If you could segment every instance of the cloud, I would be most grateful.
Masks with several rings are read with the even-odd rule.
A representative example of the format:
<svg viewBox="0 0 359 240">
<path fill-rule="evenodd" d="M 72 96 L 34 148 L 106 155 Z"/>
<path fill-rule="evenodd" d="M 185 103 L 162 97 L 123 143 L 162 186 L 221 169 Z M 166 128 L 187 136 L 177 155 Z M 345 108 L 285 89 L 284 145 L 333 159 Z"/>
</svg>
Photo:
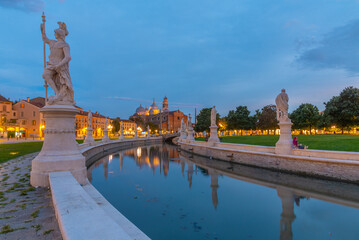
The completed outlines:
<svg viewBox="0 0 359 240">
<path fill-rule="evenodd" d="M 355 20 L 343 26 L 334 29 L 330 32 L 324 35 L 321 41 L 315 46 L 312 45 L 310 49 L 306 48 L 295 61 L 301 65 L 301 66 L 313 69 L 344 69 L 355 74 L 359 72 L 359 20 Z"/>
<path fill-rule="evenodd" d="M 27 12 L 40 12 L 44 10 L 45 4 L 43 0 L 0 0 L 0 7 L 9 8 L 15 9 Z"/>
</svg>

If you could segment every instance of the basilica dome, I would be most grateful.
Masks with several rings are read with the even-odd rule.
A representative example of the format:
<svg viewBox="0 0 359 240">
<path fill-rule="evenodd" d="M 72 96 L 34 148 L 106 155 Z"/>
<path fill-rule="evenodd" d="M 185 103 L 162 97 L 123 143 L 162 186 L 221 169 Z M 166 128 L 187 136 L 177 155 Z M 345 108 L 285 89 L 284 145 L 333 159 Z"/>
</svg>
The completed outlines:
<svg viewBox="0 0 359 240">
<path fill-rule="evenodd" d="M 136 113 L 139 115 L 144 115 L 146 111 L 145 108 L 144 109 L 140 103 L 140 106 L 136 109 Z"/>
<path fill-rule="evenodd" d="M 149 113 L 150 115 L 154 115 L 159 113 L 159 109 L 157 105 L 156 106 L 155 101 L 153 98 L 153 103 L 149 108 Z"/>
</svg>

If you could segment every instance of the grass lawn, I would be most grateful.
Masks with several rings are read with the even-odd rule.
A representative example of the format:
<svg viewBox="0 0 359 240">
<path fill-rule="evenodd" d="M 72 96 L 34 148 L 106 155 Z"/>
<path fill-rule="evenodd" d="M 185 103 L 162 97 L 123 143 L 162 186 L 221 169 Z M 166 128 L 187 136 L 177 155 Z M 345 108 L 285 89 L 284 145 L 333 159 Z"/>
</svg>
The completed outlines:
<svg viewBox="0 0 359 240">
<path fill-rule="evenodd" d="M 0 163 L 2 163 L 6 161 L 17 157 L 35 152 L 37 152 L 41 150 L 43 143 L 44 142 L 24 142 L 22 143 L 1 144 L 0 145 Z"/>
<path fill-rule="evenodd" d="M 24 142 L 20 143 L 0 144 L 0 163 L 2 163 L 14 158 L 24 155 L 40 151 L 42 147 L 43 143 L 44 142 Z M 83 143 L 83 140 L 77 140 L 78 143 Z"/>
<path fill-rule="evenodd" d="M 359 135 L 297 135 L 299 143 L 303 145 L 307 145 L 309 149 L 329 150 L 342 151 L 348 151 L 359 152 Z M 274 135 L 254 135 L 252 136 L 234 136 L 222 137 L 222 142 L 230 143 L 234 143 L 254 145 L 271 146 L 275 146 L 275 144 L 278 140 L 280 136 Z M 202 141 L 203 139 L 197 139 Z"/>
</svg>

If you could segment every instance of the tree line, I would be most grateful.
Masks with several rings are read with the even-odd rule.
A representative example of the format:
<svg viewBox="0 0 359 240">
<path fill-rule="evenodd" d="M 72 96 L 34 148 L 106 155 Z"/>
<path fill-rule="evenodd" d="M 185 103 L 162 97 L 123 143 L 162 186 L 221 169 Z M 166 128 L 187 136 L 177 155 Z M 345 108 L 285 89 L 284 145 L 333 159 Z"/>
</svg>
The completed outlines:
<svg viewBox="0 0 359 240">
<path fill-rule="evenodd" d="M 341 91 L 340 96 L 333 96 L 328 102 L 324 102 L 325 110 L 319 113 L 319 109 L 315 105 L 308 103 L 303 103 L 289 115 L 290 118 L 293 124 L 292 129 L 303 130 L 308 130 L 310 133 L 312 129 L 327 129 L 334 125 L 341 130 L 342 134 L 345 130 L 349 130 L 359 125 L 359 89 L 351 86 Z M 272 104 L 265 106 L 261 109 L 256 110 L 252 115 L 246 106 L 239 106 L 234 110 L 230 110 L 227 115 L 222 117 L 217 113 L 217 126 L 219 127 L 219 131 L 232 130 L 257 130 L 261 131 L 266 130 L 274 130 L 279 128 L 276 118 L 276 106 Z M 197 132 L 209 131 L 211 108 L 202 108 L 197 117 L 197 123 L 194 129 Z"/>
</svg>

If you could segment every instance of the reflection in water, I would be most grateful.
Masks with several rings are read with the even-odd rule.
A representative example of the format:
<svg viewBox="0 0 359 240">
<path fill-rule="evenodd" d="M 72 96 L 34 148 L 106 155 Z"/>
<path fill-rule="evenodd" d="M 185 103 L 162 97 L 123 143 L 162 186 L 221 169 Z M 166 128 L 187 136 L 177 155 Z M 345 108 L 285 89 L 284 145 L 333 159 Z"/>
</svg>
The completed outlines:
<svg viewBox="0 0 359 240">
<path fill-rule="evenodd" d="M 88 178 L 100 192 L 109 185 L 105 182 L 113 179 L 109 172 L 109 168 L 114 180 L 121 176 L 127 177 L 122 179 L 124 189 L 130 188 L 131 184 L 136 185 L 136 191 L 140 191 L 147 200 L 140 205 L 132 201 L 138 197 L 128 199 L 129 207 L 119 210 L 138 217 L 131 219 L 153 239 L 177 239 L 174 235 L 169 236 L 155 230 L 152 222 L 136 220 L 136 218 L 142 218 L 135 209 L 140 208 L 144 211 L 150 211 L 145 206 L 151 206 L 152 215 L 159 214 L 160 210 L 155 210 L 159 200 L 168 197 L 168 201 L 164 206 L 161 217 L 168 217 L 171 221 L 167 220 L 162 223 L 172 227 L 174 232 L 179 230 L 178 239 L 188 238 L 197 239 L 203 238 L 197 234 L 202 228 L 208 231 L 203 239 L 220 239 L 217 232 L 221 232 L 223 239 L 233 239 L 239 237 L 234 218 L 229 220 L 234 224 L 231 229 L 219 230 L 212 222 L 223 221 L 219 218 L 231 218 L 232 212 L 239 208 L 243 209 L 236 216 L 244 227 L 252 218 L 257 228 L 257 218 L 260 219 L 260 213 L 251 212 L 243 218 L 241 214 L 254 203 L 254 211 L 262 211 L 258 209 L 262 202 L 251 199 L 243 207 L 245 196 L 249 194 L 255 186 L 264 186 L 264 193 L 269 189 L 275 189 L 277 197 L 281 204 L 281 209 L 277 209 L 276 216 L 271 216 L 280 226 L 280 231 L 271 235 L 266 235 L 256 237 L 257 229 L 253 229 L 253 233 L 247 235 L 242 239 L 261 239 L 278 234 L 279 240 L 293 240 L 293 224 L 296 218 L 294 211 L 295 203 L 299 212 L 300 199 L 311 197 L 338 204 L 359 208 L 359 187 L 355 185 L 308 178 L 238 165 L 194 156 L 189 157 L 184 153 L 179 154 L 176 148 L 168 145 L 156 145 L 145 147 L 139 147 L 107 156 L 94 163 L 88 170 Z M 196 208 L 203 209 L 200 214 L 213 214 L 206 217 L 199 218 L 204 226 L 199 226 L 199 220 L 189 222 L 195 235 L 187 235 L 189 226 L 182 226 L 180 222 L 172 224 L 173 218 L 168 207 L 173 200 L 172 195 L 180 199 L 179 190 L 185 197 L 174 205 L 179 205 L 188 201 L 193 203 L 196 199 L 205 197 L 203 201 L 211 201 L 212 208 L 215 212 L 209 212 L 205 208 L 206 204 L 202 202 L 189 212 L 180 214 L 180 220 L 186 219 Z M 117 202 L 128 203 L 124 200 L 118 200 L 111 189 L 116 189 L 116 185 L 109 189 L 106 197 L 116 208 L 121 208 L 121 204 L 117 206 Z M 148 197 L 152 192 L 145 192 L 146 189 L 161 190 L 161 185 L 165 190 L 152 197 Z M 202 188 L 197 188 L 204 181 L 200 179 L 205 179 L 207 189 L 212 193 L 207 196 Z M 104 172 L 102 182 L 100 174 L 93 178 L 93 174 L 101 165 Z M 188 192 L 180 186 L 183 179 L 187 180 L 188 189 L 195 188 Z M 306 237 L 302 231 L 297 231 L 297 239 Z M 230 203 L 231 198 L 237 198 L 237 193 L 241 202 Z M 219 176 L 225 188 L 219 192 Z M 119 171 L 111 166 L 119 160 Z M 218 195 L 224 194 L 221 198 L 225 203 L 220 206 Z M 166 180 L 171 166 L 172 171 L 170 180 Z M 147 169 L 152 172 L 152 178 L 146 175 Z M 271 199 L 271 194 L 265 193 L 264 197 Z M 136 168 L 131 167 L 131 160 L 135 164 Z M 129 194 L 130 190 L 126 190 L 122 195 Z M 194 172 L 196 180 L 193 186 Z M 201 174 L 197 174 L 197 168 L 199 169 Z M 177 211 L 183 211 L 184 206 Z M 137 183 L 143 180 L 142 185 Z M 246 191 L 240 191 L 242 187 Z M 306 205 L 312 201 L 306 201 Z M 214 217 L 216 221 L 210 221 Z M 168 188 L 166 184 L 173 187 Z M 187 175 L 185 175 L 187 165 Z M 159 217 L 158 221 L 163 221 Z M 318 236 L 314 234 L 308 236 Z"/>
</svg>

